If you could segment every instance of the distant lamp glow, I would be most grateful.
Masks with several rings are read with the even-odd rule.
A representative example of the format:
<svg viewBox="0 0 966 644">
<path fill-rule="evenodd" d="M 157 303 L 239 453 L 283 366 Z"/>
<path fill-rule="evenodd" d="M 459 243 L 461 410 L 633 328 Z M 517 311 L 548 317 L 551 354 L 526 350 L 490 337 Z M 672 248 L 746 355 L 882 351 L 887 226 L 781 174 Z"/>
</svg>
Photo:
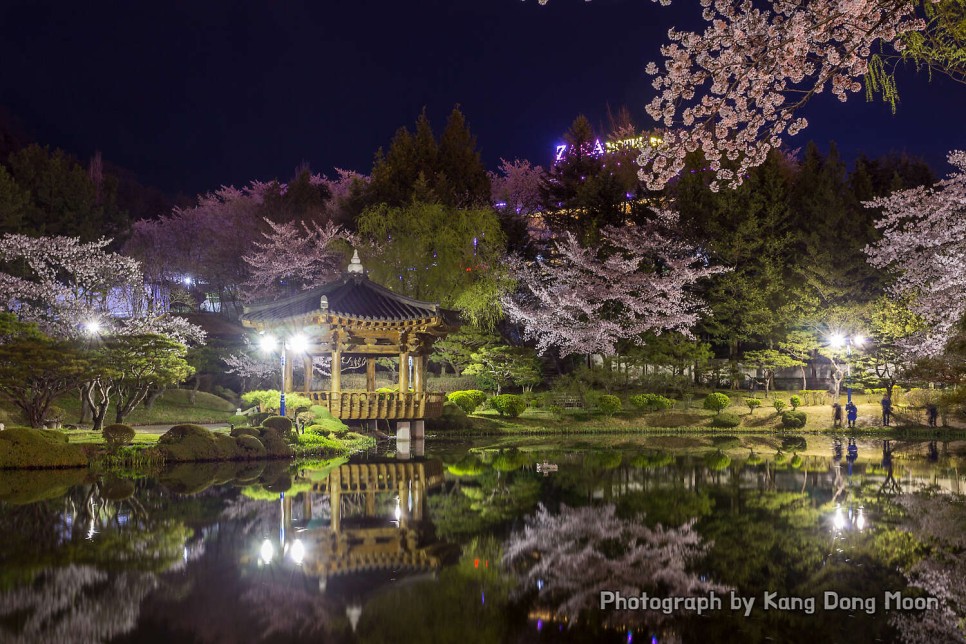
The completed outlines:
<svg viewBox="0 0 966 644">
<path fill-rule="evenodd" d="M 835 348 L 840 348 L 845 345 L 845 338 L 840 334 L 836 334 L 831 336 L 829 341 L 831 346 Z"/>
<path fill-rule="evenodd" d="M 84 325 L 85 332 L 91 335 L 96 335 L 100 333 L 102 327 L 99 321 L 95 320 L 89 320 Z"/>
<path fill-rule="evenodd" d="M 400 501 L 397 497 L 396 506 L 394 510 L 394 516 L 396 521 L 400 521 L 402 513 L 400 502 Z"/>
<path fill-rule="evenodd" d="M 856 520 L 856 526 L 858 530 L 862 531 L 865 527 L 866 523 L 863 510 L 860 507 Z"/>
<path fill-rule="evenodd" d="M 270 564 L 274 558 L 275 550 L 273 545 L 270 540 L 266 538 L 262 543 L 260 547 L 259 554 L 260 561 L 265 564 Z"/>
<path fill-rule="evenodd" d="M 852 338 L 852 344 L 856 346 L 861 346 L 865 343 L 866 339 L 862 336 L 861 335 L 857 335 Z"/>
<path fill-rule="evenodd" d="M 289 555 L 295 565 L 301 566 L 304 560 L 305 554 L 305 547 L 300 539 L 296 539 L 293 543 L 289 552 Z"/>
<path fill-rule="evenodd" d="M 264 351 L 268 352 L 274 350 L 277 344 L 276 340 L 273 336 L 269 335 L 264 335 L 260 340 L 260 348 Z"/>
<path fill-rule="evenodd" d="M 183 279 L 183 283 L 186 285 L 191 285 L 193 280 L 190 276 L 185 276 Z"/>
<path fill-rule="evenodd" d="M 308 347 L 308 341 L 306 337 L 302 335 L 296 335 L 289 339 L 289 340 L 286 344 L 289 350 L 296 353 L 304 353 Z"/>
</svg>

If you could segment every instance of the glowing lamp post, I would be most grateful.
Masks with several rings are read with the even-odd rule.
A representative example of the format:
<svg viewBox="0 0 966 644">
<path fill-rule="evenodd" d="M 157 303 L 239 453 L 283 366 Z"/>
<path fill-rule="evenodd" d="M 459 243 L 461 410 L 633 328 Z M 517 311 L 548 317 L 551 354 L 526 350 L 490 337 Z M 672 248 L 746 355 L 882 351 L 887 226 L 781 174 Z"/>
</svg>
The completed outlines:
<svg viewBox="0 0 966 644">
<path fill-rule="evenodd" d="M 291 351 L 294 353 L 304 353 L 308 347 L 308 341 L 303 335 L 295 335 L 286 340 L 279 341 L 274 337 L 270 335 L 264 335 L 260 341 L 261 349 L 267 353 L 272 352 L 278 345 L 279 349 L 281 374 L 280 390 L 279 415 L 286 416 L 285 402 L 286 380 L 285 382 L 286 359 L 286 351 Z"/>
<path fill-rule="evenodd" d="M 865 340 L 861 335 L 851 336 L 844 336 L 840 334 L 835 334 L 830 339 L 830 344 L 833 348 L 840 349 L 845 345 L 847 352 L 847 372 L 846 376 L 847 386 L 847 402 L 851 403 L 852 399 L 851 374 L 851 358 L 852 346 L 861 347 Z"/>
</svg>

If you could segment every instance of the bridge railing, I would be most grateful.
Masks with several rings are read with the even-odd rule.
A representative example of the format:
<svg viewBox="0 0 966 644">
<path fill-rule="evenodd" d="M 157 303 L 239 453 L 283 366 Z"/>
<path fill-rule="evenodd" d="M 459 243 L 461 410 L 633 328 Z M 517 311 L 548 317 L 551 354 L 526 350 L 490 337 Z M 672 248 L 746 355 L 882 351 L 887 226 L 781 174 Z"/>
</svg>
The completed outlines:
<svg viewBox="0 0 966 644">
<path fill-rule="evenodd" d="M 393 392 L 389 393 L 360 391 L 324 392 L 317 391 L 305 394 L 317 404 L 326 407 L 334 417 L 345 420 L 350 419 L 367 420 L 376 419 L 401 420 L 412 419 L 435 418 L 441 416 L 446 394 L 439 392 L 409 392 L 405 393 Z"/>
</svg>

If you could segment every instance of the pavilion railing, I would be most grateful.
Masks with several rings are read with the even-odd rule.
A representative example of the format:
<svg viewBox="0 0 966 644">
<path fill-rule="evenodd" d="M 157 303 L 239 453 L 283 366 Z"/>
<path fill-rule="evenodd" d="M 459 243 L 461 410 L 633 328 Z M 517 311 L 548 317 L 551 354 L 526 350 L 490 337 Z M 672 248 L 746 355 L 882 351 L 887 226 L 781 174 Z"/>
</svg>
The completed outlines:
<svg viewBox="0 0 966 644">
<path fill-rule="evenodd" d="M 359 391 L 345 391 L 339 392 L 315 391 L 306 394 L 313 402 L 327 408 L 334 417 L 345 420 L 356 419 L 360 420 L 383 419 L 411 419 L 434 418 L 441 416 L 446 394 L 439 392 L 386 393 Z"/>
</svg>

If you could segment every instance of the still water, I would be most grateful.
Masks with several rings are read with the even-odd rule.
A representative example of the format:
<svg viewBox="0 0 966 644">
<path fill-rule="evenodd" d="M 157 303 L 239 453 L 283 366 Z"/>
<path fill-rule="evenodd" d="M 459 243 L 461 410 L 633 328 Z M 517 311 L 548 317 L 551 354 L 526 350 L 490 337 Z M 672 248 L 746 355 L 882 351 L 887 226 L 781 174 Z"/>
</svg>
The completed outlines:
<svg viewBox="0 0 966 644">
<path fill-rule="evenodd" d="M 461 443 L 431 439 L 402 453 L 381 450 L 347 459 L 290 463 L 180 465 L 151 478 L 96 475 L 85 471 L 1 472 L 0 481 L 0 642 L 460 642 L 824 642 L 963 641 L 958 625 L 966 610 L 966 506 L 962 498 L 966 442 L 835 440 L 830 437 L 695 436 L 621 437 Z"/>
</svg>

